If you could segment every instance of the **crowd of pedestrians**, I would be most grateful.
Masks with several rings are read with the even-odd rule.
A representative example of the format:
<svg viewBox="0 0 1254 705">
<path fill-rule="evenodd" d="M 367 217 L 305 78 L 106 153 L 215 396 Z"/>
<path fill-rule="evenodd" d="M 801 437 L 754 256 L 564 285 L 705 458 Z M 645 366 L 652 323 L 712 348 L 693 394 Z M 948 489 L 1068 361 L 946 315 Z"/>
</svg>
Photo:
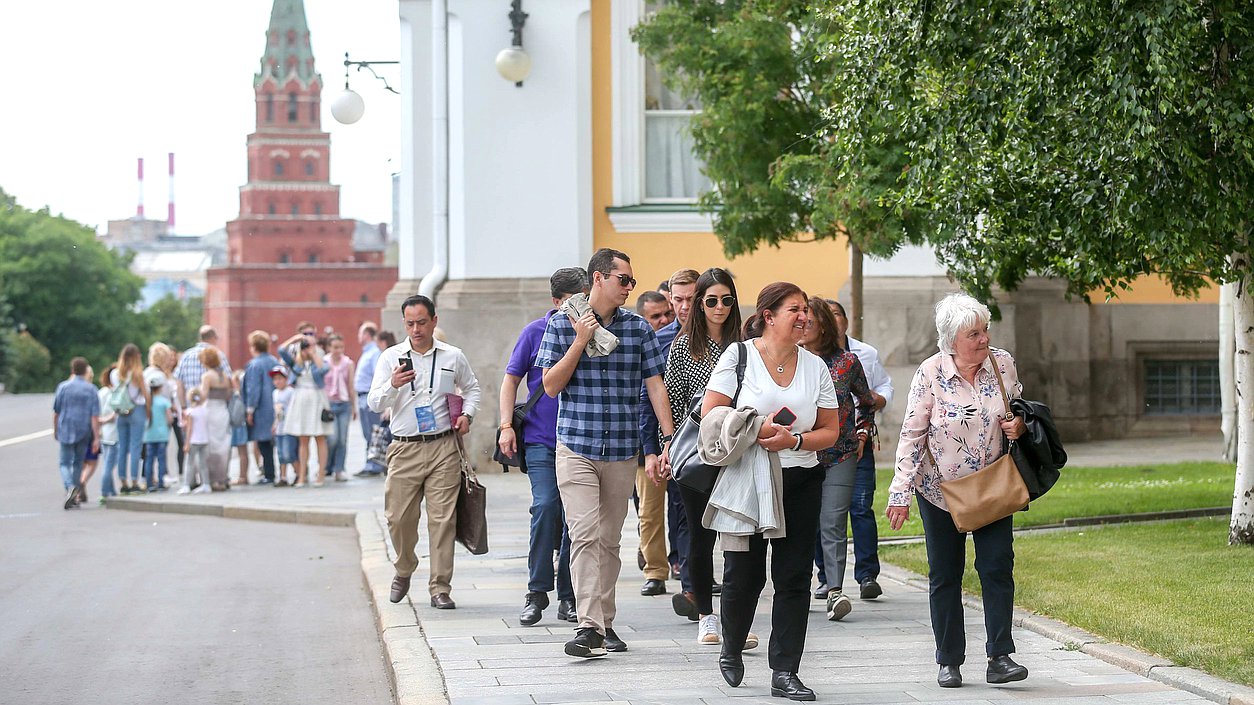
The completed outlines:
<svg viewBox="0 0 1254 705">
<path fill-rule="evenodd" d="M 848 318 L 838 301 L 813 297 L 788 281 L 766 285 L 749 306 L 727 269 L 680 269 L 654 291 L 639 294 L 635 312 L 623 306 L 637 285 L 628 254 L 601 248 L 586 266 L 561 268 L 550 277 L 551 310 L 522 329 L 506 367 L 499 398 L 498 451 L 526 472 L 532 493 L 527 582 L 519 622 L 538 625 L 556 590 L 557 620 L 575 624 L 564 653 L 584 659 L 629 650 L 615 629 L 622 529 L 634 497 L 639 523 L 641 596 L 666 595 L 669 581 L 680 581 L 670 601 L 676 615 L 695 624 L 698 644 L 720 647 L 716 667 L 732 688 L 746 678 L 742 652 L 759 646 L 752 623 L 769 575 L 773 588 L 768 659 L 772 695 L 805 702 L 817 696 L 800 679 L 812 598 L 824 601 L 826 619 L 838 623 L 855 608 L 844 586 L 850 529 L 859 599 L 881 596 L 874 511 L 876 416 L 893 398 L 893 387 L 875 348 L 848 336 Z M 441 339 L 435 301 L 417 294 L 402 302 L 403 340 L 364 322 L 357 333 L 363 351 L 357 364 L 345 354 L 344 337 L 305 322 L 271 354 L 273 336 L 260 330 L 248 336 L 253 358 L 235 383 L 210 326 L 181 358 L 161 343 L 152 345 L 146 370 L 136 346 L 128 344 L 95 388 L 87 361 L 77 357 L 55 397 L 54 418 L 67 509 L 86 500 L 85 483 L 95 465 L 104 465 L 101 494 L 122 493 L 163 489 L 170 434 L 176 429 L 183 493 L 227 489 L 230 447 L 241 447 L 239 482 L 246 482 L 251 443 L 263 484 L 305 486 L 345 480 L 347 434 L 355 418 L 370 449 L 361 476 L 386 474 L 384 510 L 396 557 L 389 599 L 397 603 L 408 594 L 417 565 L 419 523 L 425 507 L 430 547 L 428 590 L 431 607 L 451 610 L 457 507 L 466 457 L 462 442 L 481 406 L 480 387 L 465 352 Z M 938 485 L 971 474 L 996 459 L 1025 429 L 1023 419 L 1009 415 L 1009 399 L 1021 395 L 1013 357 L 989 346 L 987 307 L 957 293 L 936 304 L 938 353 L 921 365 L 911 384 L 886 514 L 891 528 L 900 529 L 917 497 L 928 545 L 931 615 L 941 687 L 959 687 L 965 654 L 961 593 L 966 534 L 957 530 Z M 1011 518 L 974 530 L 976 565 L 984 593 L 989 683 L 1026 679 L 1027 669 L 1011 660 L 1010 613 L 1014 593 Z M 717 469 L 708 484 L 672 478 L 671 443 L 686 424 L 697 424 L 700 462 Z M 714 573 L 716 547 L 724 552 L 721 583 Z"/>
<path fill-rule="evenodd" d="M 346 355 L 343 337 L 331 330 L 320 340 L 313 325 L 302 321 L 295 335 L 278 347 L 282 360 L 270 352 L 276 336 L 266 331 L 253 331 L 247 338 L 252 356 L 245 368 L 233 372 L 211 326 L 201 326 L 198 343 L 181 353 L 159 341 L 148 347 L 146 366 L 139 346 L 128 343 L 99 377 L 99 388 L 93 382 L 94 372 L 82 357 L 72 361 L 70 378 L 59 386 L 54 402 L 54 430 L 63 450 L 60 464 L 67 510 L 88 501 L 88 483 L 100 469 L 100 497 L 177 489 L 178 494 L 207 493 L 249 483 L 251 466 L 257 464 L 256 484 L 280 487 L 322 485 L 324 476 L 345 481 L 349 424 L 358 414 L 354 361 Z M 379 351 L 377 339 L 394 345 L 394 336 L 368 321 L 358 331 L 371 372 Z M 374 413 L 360 429 L 367 441 L 385 421 Z M 382 475 L 387 469 L 377 462 L 364 462 L 358 476 Z M 233 448 L 237 459 L 236 478 L 229 477 Z M 316 440 L 317 456 L 311 458 L 308 441 Z"/>
</svg>

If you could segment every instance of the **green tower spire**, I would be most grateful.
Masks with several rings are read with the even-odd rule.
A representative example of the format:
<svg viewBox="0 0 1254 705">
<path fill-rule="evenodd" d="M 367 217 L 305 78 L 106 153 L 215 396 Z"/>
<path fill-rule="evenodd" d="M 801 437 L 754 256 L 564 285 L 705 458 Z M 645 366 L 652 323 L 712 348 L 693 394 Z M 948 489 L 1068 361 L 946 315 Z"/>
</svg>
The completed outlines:
<svg viewBox="0 0 1254 705">
<path fill-rule="evenodd" d="M 260 71 L 254 77 L 254 88 L 259 88 L 266 79 L 272 78 L 280 85 L 284 84 L 294 75 L 303 88 L 315 80 L 321 85 L 320 75 L 315 71 L 309 31 L 306 19 L 303 0 L 274 0 L 266 40 L 265 50 L 260 62 Z"/>
</svg>

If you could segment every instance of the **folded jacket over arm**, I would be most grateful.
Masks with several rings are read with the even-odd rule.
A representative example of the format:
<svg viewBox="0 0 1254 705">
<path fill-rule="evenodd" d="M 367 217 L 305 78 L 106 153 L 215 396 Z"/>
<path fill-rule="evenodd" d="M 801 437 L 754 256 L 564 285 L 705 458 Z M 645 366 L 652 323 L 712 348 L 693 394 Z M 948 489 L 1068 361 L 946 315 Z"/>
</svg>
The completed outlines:
<svg viewBox="0 0 1254 705">
<path fill-rule="evenodd" d="M 748 551 L 750 536 L 760 533 L 767 539 L 785 537 L 786 531 L 782 501 L 782 470 L 777 453 L 765 451 L 757 442 L 757 437 L 765 418 L 749 407 L 738 410 L 723 406 L 712 410 L 702 419 L 699 452 L 702 462 L 723 468 L 716 481 L 702 521 L 703 526 L 719 533 L 724 551 Z"/>
</svg>

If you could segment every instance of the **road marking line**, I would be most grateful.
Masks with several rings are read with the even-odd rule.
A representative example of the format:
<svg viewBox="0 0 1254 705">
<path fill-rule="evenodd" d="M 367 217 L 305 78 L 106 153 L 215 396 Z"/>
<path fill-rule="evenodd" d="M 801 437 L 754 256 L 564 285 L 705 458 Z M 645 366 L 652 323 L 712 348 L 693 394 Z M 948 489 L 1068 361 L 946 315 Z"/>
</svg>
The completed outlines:
<svg viewBox="0 0 1254 705">
<path fill-rule="evenodd" d="M 7 439 L 0 440 L 0 448 L 53 435 L 53 429 L 45 429 L 45 430 L 32 433 Z"/>
</svg>

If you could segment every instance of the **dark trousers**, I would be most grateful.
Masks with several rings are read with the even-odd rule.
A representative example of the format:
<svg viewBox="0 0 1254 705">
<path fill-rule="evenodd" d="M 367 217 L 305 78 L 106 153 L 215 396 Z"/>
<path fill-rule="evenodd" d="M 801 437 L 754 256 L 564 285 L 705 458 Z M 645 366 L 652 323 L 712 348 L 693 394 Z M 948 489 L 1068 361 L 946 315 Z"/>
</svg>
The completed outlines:
<svg viewBox="0 0 1254 705">
<path fill-rule="evenodd" d="M 873 505 L 876 481 L 873 443 L 867 442 L 856 468 L 854 489 L 849 513 L 854 552 L 854 578 L 859 584 L 868 579 L 878 578 L 880 567 L 877 550 L 878 534 L 875 511 Z"/>
<path fill-rule="evenodd" d="M 929 569 L 929 599 L 932 625 L 936 644 L 936 663 L 944 665 L 960 665 L 964 663 L 966 645 L 961 591 L 965 562 L 966 534 L 958 531 L 950 514 L 916 494 L 916 502 L 924 527 Z M 1011 633 L 1014 592 L 1013 515 L 972 532 L 976 558 L 975 565 L 981 583 L 986 633 L 986 655 L 991 657 L 1015 653 L 1015 648 Z"/>
<path fill-rule="evenodd" d="M 718 533 L 702 526 L 702 518 L 709 500 L 709 495 L 686 487 L 675 481 L 671 481 L 681 499 L 687 524 L 687 545 L 682 554 L 681 568 L 682 590 L 692 593 L 699 615 L 713 614 L 712 599 L 712 587 L 714 579 L 713 552 Z"/>
<path fill-rule="evenodd" d="M 268 440 L 257 440 L 256 443 L 258 451 L 261 455 L 262 459 L 262 473 L 264 478 L 271 481 L 275 480 L 275 466 L 274 439 Z"/>
<path fill-rule="evenodd" d="M 688 521 L 682 497 L 679 492 L 677 484 L 672 481 L 667 483 L 667 509 L 668 537 L 670 549 L 668 556 L 668 562 L 673 565 L 679 564 L 681 571 L 681 582 L 683 573 L 682 567 L 685 560 L 689 541 L 690 525 Z"/>
<path fill-rule="evenodd" d="M 768 653 L 769 665 L 773 670 L 795 672 L 799 670 L 807 629 L 814 545 L 821 505 L 823 474 L 819 466 L 809 468 L 784 468 L 783 473 L 783 505 L 787 537 L 771 540 L 771 578 L 775 593 L 772 605 L 772 629 Z M 724 551 L 725 562 L 723 587 L 720 602 L 724 636 L 724 651 L 731 653 L 739 653 L 751 628 L 757 602 L 766 581 L 766 539 L 757 534 L 750 539 L 748 552 Z"/>
<path fill-rule="evenodd" d="M 185 466 L 186 454 L 188 450 L 184 434 L 183 427 L 176 421 L 171 424 L 176 443 L 176 456 L 179 476 L 182 477 L 185 470 Z"/>
</svg>

